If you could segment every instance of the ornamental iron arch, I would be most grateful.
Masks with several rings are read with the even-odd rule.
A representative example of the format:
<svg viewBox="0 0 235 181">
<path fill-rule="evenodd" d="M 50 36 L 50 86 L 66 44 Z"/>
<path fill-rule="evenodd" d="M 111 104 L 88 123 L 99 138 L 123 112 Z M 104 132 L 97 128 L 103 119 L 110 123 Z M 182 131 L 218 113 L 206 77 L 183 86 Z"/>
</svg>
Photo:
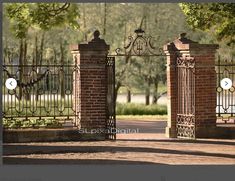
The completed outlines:
<svg viewBox="0 0 235 181">
<path fill-rule="evenodd" d="M 128 36 L 128 42 L 126 46 L 125 44 L 123 48 L 117 48 L 116 47 L 114 56 L 163 56 L 165 55 L 162 48 L 158 47 L 158 48 L 154 46 L 154 38 L 150 35 L 146 35 L 145 31 L 140 27 L 133 32 L 136 34 Z"/>
</svg>

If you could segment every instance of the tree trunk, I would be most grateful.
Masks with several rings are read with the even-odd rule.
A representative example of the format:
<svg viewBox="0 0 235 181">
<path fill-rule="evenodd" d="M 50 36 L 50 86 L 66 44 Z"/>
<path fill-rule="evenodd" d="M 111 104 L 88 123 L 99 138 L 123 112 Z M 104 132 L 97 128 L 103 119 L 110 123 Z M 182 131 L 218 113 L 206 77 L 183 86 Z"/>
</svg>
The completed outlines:
<svg viewBox="0 0 235 181">
<path fill-rule="evenodd" d="M 120 89 L 121 85 L 121 83 L 119 82 L 117 82 L 115 88 L 114 102 L 116 105 L 117 100 L 118 90 Z"/>
<path fill-rule="evenodd" d="M 22 49 L 24 49 L 23 44 L 23 39 L 20 39 L 20 46 L 19 50 L 20 48 L 19 61 L 19 69 L 20 67 L 19 76 L 19 82 L 22 83 L 23 81 L 23 68 L 24 70 L 23 65 L 23 54 L 24 50 Z M 21 100 L 23 95 L 23 90 L 21 86 L 19 86 L 19 94 L 18 99 Z"/>
<path fill-rule="evenodd" d="M 54 59 L 53 64 L 57 64 L 57 52 L 55 46 L 53 49 L 54 57 Z"/>
<path fill-rule="evenodd" d="M 65 96 L 65 92 L 64 85 L 65 87 L 64 80 L 64 68 L 63 71 L 60 71 L 60 77 L 59 75 L 60 79 L 60 84 L 61 82 L 60 87 L 61 93 L 60 91 L 61 95 L 61 98 L 64 98 Z M 61 65 L 64 65 L 64 49 L 62 39 L 60 42 L 61 59 L 60 61 Z"/>
<path fill-rule="evenodd" d="M 44 31 L 41 37 L 41 40 L 40 49 L 38 53 L 39 59 L 39 66 L 38 64 L 39 68 L 38 66 L 39 70 L 38 75 L 41 76 L 42 72 L 43 57 L 44 47 L 45 32 Z M 39 83 L 38 85 L 40 85 Z"/>
<path fill-rule="evenodd" d="M 44 46 L 45 32 L 43 32 L 41 39 L 40 51 L 39 58 L 39 74 L 41 74 L 41 70 L 43 62 L 43 56 Z"/>
<path fill-rule="evenodd" d="M 103 35 L 105 38 L 106 33 L 106 29 L 107 15 L 107 3 L 104 3 L 104 18 L 103 31 Z"/>
<path fill-rule="evenodd" d="M 87 42 L 88 40 L 87 35 L 87 31 L 86 18 L 86 9 L 84 5 L 83 8 L 83 18 L 84 32 L 84 41 Z"/>
<path fill-rule="evenodd" d="M 3 62 L 6 64 L 11 62 L 10 59 L 10 51 L 8 49 L 8 36 L 6 36 L 5 45 L 4 49 L 4 53 Z M 8 62 L 5 61 L 9 60 L 8 61 Z"/>
<path fill-rule="evenodd" d="M 146 87 L 145 96 L 145 104 L 148 105 L 150 104 L 150 88 L 151 84 L 149 79 L 148 81 L 147 88 Z"/>
<path fill-rule="evenodd" d="M 152 104 L 157 104 L 158 99 L 160 98 L 158 94 L 158 86 L 159 82 L 160 81 L 156 80 L 154 82 L 154 90 Z"/>
<path fill-rule="evenodd" d="M 39 59 L 38 44 L 38 38 L 36 34 L 35 41 L 35 51 L 34 49 L 35 53 L 34 64 L 37 74 L 36 79 L 38 76 L 39 71 L 38 67 L 39 63 Z M 38 101 L 39 97 L 39 91 L 38 93 L 39 89 L 38 91 L 39 87 L 39 84 L 37 87 L 36 94 L 36 101 Z"/>
<path fill-rule="evenodd" d="M 127 103 L 131 103 L 131 92 L 128 88 L 127 93 Z"/>
<path fill-rule="evenodd" d="M 28 82 L 30 78 L 29 75 L 30 77 L 30 72 L 28 71 L 30 71 L 28 67 L 23 67 L 23 73 L 24 77 L 23 78 L 25 83 L 26 83 Z M 24 49 L 23 58 L 23 64 L 26 65 L 28 64 L 27 59 L 27 42 L 25 38 L 24 42 L 24 46 L 23 44 Z M 30 100 L 30 90 L 31 88 L 30 87 L 26 89 L 26 87 L 24 91 L 25 91 L 24 94 L 25 98 L 27 101 Z"/>
<path fill-rule="evenodd" d="M 36 34 L 35 41 L 35 65 L 37 73 L 38 73 L 39 69 L 38 71 L 39 59 L 38 45 L 38 38 Z"/>
<path fill-rule="evenodd" d="M 146 99 L 145 104 L 148 105 L 150 104 L 150 92 L 148 88 L 146 90 L 145 97 L 145 101 Z"/>
<path fill-rule="evenodd" d="M 41 73 L 41 69 L 43 60 L 43 56 L 44 42 L 45 32 L 43 32 L 41 39 L 40 51 L 39 49 L 38 51 L 38 38 L 36 34 L 35 41 L 35 64 L 37 65 L 35 65 L 37 73 L 37 77 L 39 77 Z M 39 99 L 39 94 L 37 89 L 36 94 L 36 101 L 40 100 Z M 39 83 L 37 86 L 37 88 L 41 88 Z"/>
</svg>

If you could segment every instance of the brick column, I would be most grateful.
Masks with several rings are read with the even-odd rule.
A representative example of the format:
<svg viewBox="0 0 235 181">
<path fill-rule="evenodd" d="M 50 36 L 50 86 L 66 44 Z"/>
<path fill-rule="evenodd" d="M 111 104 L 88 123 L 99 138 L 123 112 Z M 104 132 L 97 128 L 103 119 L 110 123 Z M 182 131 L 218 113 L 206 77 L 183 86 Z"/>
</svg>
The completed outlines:
<svg viewBox="0 0 235 181">
<path fill-rule="evenodd" d="M 177 104 L 177 82 L 176 75 L 177 77 L 176 66 L 177 50 L 175 47 L 174 43 L 170 43 L 164 46 L 164 51 L 167 56 L 167 109 L 168 115 L 167 119 L 166 136 L 171 138 L 175 138 L 176 136 L 176 124 Z"/>
<path fill-rule="evenodd" d="M 215 137 L 217 133 L 216 126 L 216 102 L 217 98 L 216 91 L 216 82 L 217 80 L 215 68 L 215 57 L 216 49 L 218 49 L 218 45 L 212 44 L 192 44 L 191 47 L 189 45 L 189 55 L 195 58 L 195 111 L 196 133 L 195 132 L 196 138 L 206 138 Z"/>
<path fill-rule="evenodd" d="M 100 32 L 95 30 L 94 35 L 94 39 L 87 44 L 81 44 L 72 46 L 72 53 L 74 57 L 74 61 L 77 61 L 80 70 L 77 76 L 78 76 L 74 84 L 78 89 L 77 94 L 74 101 L 77 103 L 76 107 L 79 113 L 80 121 L 80 125 L 81 131 L 88 130 L 88 135 L 81 132 L 82 134 L 90 137 L 87 139 L 105 139 L 105 134 L 96 132 L 102 129 L 105 129 L 106 123 L 106 117 L 107 103 L 106 99 L 107 91 L 107 82 L 106 59 L 109 49 L 109 45 L 106 44 L 104 40 L 99 38 Z"/>
<path fill-rule="evenodd" d="M 215 60 L 215 55 L 218 45 L 210 44 L 200 44 L 191 40 L 186 38 L 183 32 L 178 39 L 173 42 L 168 44 L 164 46 L 164 50 L 167 55 L 167 64 L 168 98 L 168 119 L 166 131 L 167 136 L 172 138 L 176 137 L 176 126 L 177 104 L 177 77 L 176 66 L 177 56 L 186 57 L 186 56 L 195 58 L 195 115 L 196 133 L 196 137 L 209 137 L 213 135 L 216 128 L 216 83 Z"/>
</svg>

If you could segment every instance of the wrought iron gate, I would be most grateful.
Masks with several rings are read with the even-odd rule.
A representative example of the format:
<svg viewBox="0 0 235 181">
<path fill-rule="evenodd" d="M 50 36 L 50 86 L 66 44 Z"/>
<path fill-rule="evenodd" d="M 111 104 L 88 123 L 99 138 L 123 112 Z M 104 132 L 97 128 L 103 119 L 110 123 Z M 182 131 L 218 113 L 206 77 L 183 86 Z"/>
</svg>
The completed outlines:
<svg viewBox="0 0 235 181">
<path fill-rule="evenodd" d="M 217 119 L 217 125 L 220 124 L 235 124 L 235 88 L 234 84 L 235 78 L 235 68 L 234 59 L 232 58 L 228 60 L 228 59 L 223 60 L 222 61 L 220 57 L 218 57 L 218 61 L 216 65 L 217 83 L 216 94 L 217 92 L 217 103 L 216 107 Z M 230 89 L 226 90 L 221 87 L 220 82 L 223 78 L 228 78 L 232 80 L 233 85 Z"/>
<path fill-rule="evenodd" d="M 115 108 L 116 110 L 115 97 L 115 57 L 111 56 L 107 57 L 107 83 L 108 87 L 107 98 L 107 121 L 106 121 L 107 139 L 115 140 L 116 138 L 116 113 Z"/>
<path fill-rule="evenodd" d="M 115 108 L 116 103 L 115 86 L 115 57 L 119 62 L 119 60 L 124 62 L 124 67 L 125 67 L 121 72 L 116 74 L 122 75 L 130 64 L 134 62 L 138 61 L 138 59 L 141 59 L 149 62 L 159 60 L 164 61 L 167 55 L 164 53 L 162 48 L 156 47 L 154 45 L 154 39 L 152 36 L 146 35 L 144 30 L 140 27 L 134 31 L 135 34 L 128 37 L 122 48 L 116 48 L 114 54 L 110 54 L 107 58 L 108 74 L 108 92 L 107 97 L 108 103 L 107 114 L 108 112 L 107 119 L 107 130 L 112 130 L 116 131 L 116 120 L 115 113 L 116 115 Z M 106 136 L 110 139 L 116 139 L 116 134 L 112 132 Z"/>
<path fill-rule="evenodd" d="M 177 82 L 178 97 L 177 114 L 176 125 L 177 137 L 184 138 L 195 138 L 195 63 L 194 58 L 190 57 L 178 57 L 177 60 L 177 78 L 178 84 Z"/>
<path fill-rule="evenodd" d="M 76 107 L 73 103 L 73 93 L 78 89 L 73 89 L 77 76 L 74 75 L 78 73 L 79 67 L 68 62 L 64 64 L 45 64 L 36 66 L 32 64 L 23 65 L 15 64 L 11 62 L 3 63 L 3 83 L 9 78 L 13 78 L 17 80 L 18 87 L 13 90 L 8 90 L 4 85 L 3 90 L 3 125 L 5 129 L 38 128 L 56 128 L 77 127 L 79 123 Z"/>
</svg>

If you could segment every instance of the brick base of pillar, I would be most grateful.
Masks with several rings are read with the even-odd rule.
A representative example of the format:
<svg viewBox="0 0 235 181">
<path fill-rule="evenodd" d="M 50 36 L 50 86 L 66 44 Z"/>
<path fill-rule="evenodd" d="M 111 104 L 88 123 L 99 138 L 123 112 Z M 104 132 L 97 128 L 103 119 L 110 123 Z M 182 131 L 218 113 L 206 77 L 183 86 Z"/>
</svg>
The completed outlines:
<svg viewBox="0 0 235 181">
<path fill-rule="evenodd" d="M 177 133 L 175 128 L 170 127 L 166 127 L 165 130 L 165 136 L 169 138 L 176 138 L 177 137 Z"/>
<path fill-rule="evenodd" d="M 235 137 L 235 127 L 220 127 L 214 126 L 212 127 L 204 127 L 196 128 L 196 135 L 197 133 L 196 137 L 199 138 L 210 138 L 217 139 L 215 138 L 220 139 L 234 139 Z"/>
</svg>

